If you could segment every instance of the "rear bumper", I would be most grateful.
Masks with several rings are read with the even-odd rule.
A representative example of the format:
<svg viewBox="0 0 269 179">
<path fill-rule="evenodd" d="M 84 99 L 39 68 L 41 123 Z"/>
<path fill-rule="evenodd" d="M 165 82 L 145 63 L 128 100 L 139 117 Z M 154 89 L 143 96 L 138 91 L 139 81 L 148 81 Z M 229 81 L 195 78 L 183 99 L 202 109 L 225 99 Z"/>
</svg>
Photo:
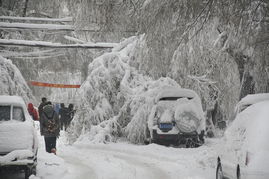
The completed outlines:
<svg viewBox="0 0 269 179">
<path fill-rule="evenodd" d="M 22 161 L 17 161 L 4 163 L 0 163 L 0 173 L 2 169 L 2 171 L 19 171 L 23 170 L 25 171 L 30 169 L 31 170 L 35 167 L 36 167 L 37 164 L 38 163 L 32 160 L 20 160 Z"/>
<path fill-rule="evenodd" d="M 153 140 L 160 141 L 176 141 L 178 142 L 183 141 L 189 139 L 197 139 L 198 135 L 196 133 L 186 134 L 182 133 L 174 134 L 158 134 L 156 130 L 153 130 Z"/>
</svg>

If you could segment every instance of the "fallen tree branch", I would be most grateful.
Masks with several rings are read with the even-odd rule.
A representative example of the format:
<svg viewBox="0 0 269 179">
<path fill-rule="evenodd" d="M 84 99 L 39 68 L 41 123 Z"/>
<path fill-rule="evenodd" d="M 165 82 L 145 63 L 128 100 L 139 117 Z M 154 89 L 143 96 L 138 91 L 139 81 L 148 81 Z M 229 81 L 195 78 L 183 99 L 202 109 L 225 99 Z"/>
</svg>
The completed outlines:
<svg viewBox="0 0 269 179">
<path fill-rule="evenodd" d="M 38 21 L 53 22 L 72 22 L 72 17 L 58 18 L 45 18 L 29 17 L 24 17 L 8 16 L 0 16 L 0 19 L 3 20 L 9 20 L 24 21 Z"/>
<path fill-rule="evenodd" d="M 0 45 L 9 46 L 22 46 L 39 47 L 58 48 L 113 48 L 118 44 L 116 43 L 94 43 L 76 44 L 65 44 L 57 43 L 42 41 L 29 41 L 25 40 L 7 39 L 0 39 Z"/>
<path fill-rule="evenodd" d="M 40 24 L 24 23 L 14 23 L 0 22 L 0 29 L 7 29 L 5 28 L 12 29 L 20 29 L 18 30 L 27 29 L 31 29 L 48 30 L 59 30 L 74 31 L 74 27 L 71 25 L 67 25 L 51 24 Z"/>
</svg>

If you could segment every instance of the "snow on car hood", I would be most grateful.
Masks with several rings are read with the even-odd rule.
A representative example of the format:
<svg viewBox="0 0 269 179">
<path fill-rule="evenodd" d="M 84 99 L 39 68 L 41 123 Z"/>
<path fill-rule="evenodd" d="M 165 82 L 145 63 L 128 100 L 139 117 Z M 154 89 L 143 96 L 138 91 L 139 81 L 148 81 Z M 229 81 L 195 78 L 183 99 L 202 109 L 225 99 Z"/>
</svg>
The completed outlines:
<svg viewBox="0 0 269 179">
<path fill-rule="evenodd" d="M 0 153 L 7 153 L 15 150 L 19 150 L 32 149 L 33 141 L 33 124 L 29 121 L 24 121 L 24 122 L 12 120 L 8 121 L 0 122 Z"/>
</svg>

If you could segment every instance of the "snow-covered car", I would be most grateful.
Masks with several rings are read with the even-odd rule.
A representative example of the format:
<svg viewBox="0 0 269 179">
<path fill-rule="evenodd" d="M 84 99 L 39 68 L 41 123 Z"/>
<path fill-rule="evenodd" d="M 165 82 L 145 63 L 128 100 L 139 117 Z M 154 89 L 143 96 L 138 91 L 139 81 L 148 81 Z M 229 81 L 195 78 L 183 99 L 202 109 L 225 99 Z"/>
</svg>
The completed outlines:
<svg viewBox="0 0 269 179">
<path fill-rule="evenodd" d="M 204 114 L 202 108 L 201 101 L 199 97 L 193 90 L 174 87 L 170 87 L 162 90 L 159 94 L 156 99 L 156 105 L 152 109 L 149 118 L 150 140 L 155 143 L 170 143 L 178 145 L 180 144 L 184 144 L 188 147 L 200 146 L 204 141 L 205 123 L 205 119 Z"/>
<path fill-rule="evenodd" d="M 37 158 L 38 143 L 36 131 L 34 128 L 34 123 L 31 117 L 28 112 L 25 104 L 22 98 L 17 96 L 0 96 L 0 170 L 12 169 L 25 171 L 25 178 L 28 178 L 31 174 L 35 174 L 36 170 Z"/>
<path fill-rule="evenodd" d="M 269 132 L 269 101 L 264 101 L 252 105 L 240 113 L 238 115 L 231 125 L 226 131 L 222 142 L 223 142 L 219 155 L 217 159 L 216 178 L 219 179 L 227 178 L 260 179 L 269 179 L 269 144 L 268 140 Z"/>
<path fill-rule="evenodd" d="M 259 93 L 257 94 L 250 94 L 241 99 L 237 104 L 235 108 L 234 115 L 233 114 L 233 119 L 241 112 L 253 104 L 263 101 L 269 100 L 269 93 Z"/>
</svg>

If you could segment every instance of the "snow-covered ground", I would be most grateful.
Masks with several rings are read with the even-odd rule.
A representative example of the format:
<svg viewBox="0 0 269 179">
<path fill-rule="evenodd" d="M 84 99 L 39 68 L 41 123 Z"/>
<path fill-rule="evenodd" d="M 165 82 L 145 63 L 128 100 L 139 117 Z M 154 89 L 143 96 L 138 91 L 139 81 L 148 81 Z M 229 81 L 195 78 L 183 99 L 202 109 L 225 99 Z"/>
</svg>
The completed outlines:
<svg viewBox="0 0 269 179">
<path fill-rule="evenodd" d="M 215 171 L 216 155 L 215 150 L 218 143 L 218 139 L 208 140 L 203 147 L 190 149 L 182 148 L 168 147 L 155 144 L 145 145 L 136 145 L 121 141 L 123 142 L 104 144 L 91 144 L 87 141 L 85 142 L 81 141 L 72 145 L 66 144 L 65 132 L 61 132 L 61 136 L 58 141 L 57 147 L 58 147 L 57 155 L 46 153 L 44 147 L 44 142 L 43 137 L 39 136 L 39 143 L 40 145 L 38 157 L 37 176 L 31 176 L 30 179 L 89 179 L 87 178 L 96 179 L 148 179 L 152 178 L 157 179 L 174 179 L 178 178 L 185 179 L 213 179 L 215 176 Z M 11 179 L 23 179 L 24 177 L 23 173 L 18 173 L 14 174 L 8 174 L 4 175 L 4 178 Z"/>
<path fill-rule="evenodd" d="M 127 143 L 123 141 L 118 143 L 100 144 L 91 144 L 87 141 L 85 142 L 81 141 L 72 145 L 66 144 L 65 135 L 63 131 L 61 136 L 58 141 L 58 147 L 57 156 L 45 152 L 43 139 L 40 135 L 40 145 L 38 157 L 37 176 L 31 176 L 31 179 L 82 179 L 86 178 L 97 179 L 134 179 L 149 178 L 160 179 L 164 178 L 199 179 L 210 179 L 215 177 L 215 168 L 216 158 L 215 149 L 219 139 L 208 140 L 203 147 L 190 149 L 182 148 L 168 147 L 154 144 L 146 145 L 136 145 Z"/>
</svg>

